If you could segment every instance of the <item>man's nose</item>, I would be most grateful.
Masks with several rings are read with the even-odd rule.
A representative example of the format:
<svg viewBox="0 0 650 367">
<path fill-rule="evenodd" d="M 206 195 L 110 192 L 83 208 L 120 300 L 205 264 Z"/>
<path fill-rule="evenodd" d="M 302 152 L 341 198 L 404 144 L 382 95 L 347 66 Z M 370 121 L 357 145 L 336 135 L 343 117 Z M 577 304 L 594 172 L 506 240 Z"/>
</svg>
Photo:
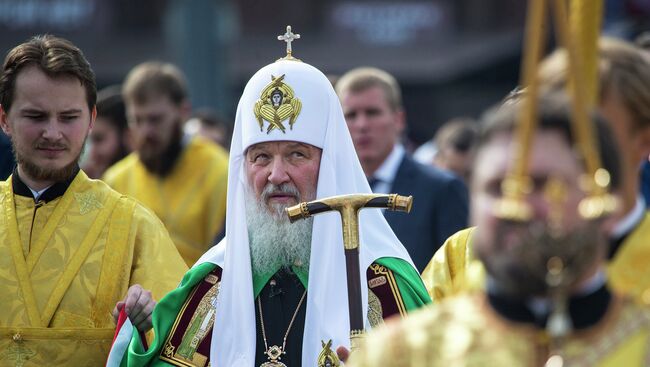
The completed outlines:
<svg viewBox="0 0 650 367">
<path fill-rule="evenodd" d="M 531 206 L 533 216 L 537 219 L 546 221 L 548 219 L 549 215 L 552 210 L 551 205 L 548 200 L 544 195 L 536 193 L 532 193 L 529 198 L 529 203 Z M 554 204 L 556 212 L 558 210 L 557 205 L 558 207 L 559 203 Z"/>
<path fill-rule="evenodd" d="M 140 130 L 143 136 L 148 137 L 156 136 L 157 132 L 157 130 L 161 128 L 152 123 L 146 122 L 141 125 L 141 130 Z"/>
<path fill-rule="evenodd" d="M 274 185 L 278 185 L 291 181 L 287 171 L 286 163 L 279 159 L 275 159 L 272 163 L 270 168 L 270 172 L 268 177 L 268 181 Z"/>
<path fill-rule="evenodd" d="M 44 127 L 43 134 L 42 132 L 42 137 L 47 140 L 50 140 L 54 141 L 59 140 L 62 136 L 58 121 L 57 122 L 55 118 L 51 118 Z"/>
<path fill-rule="evenodd" d="M 353 126 L 358 130 L 366 130 L 369 126 L 369 119 L 367 114 L 363 112 L 358 112 L 355 116 L 353 123 Z"/>
</svg>

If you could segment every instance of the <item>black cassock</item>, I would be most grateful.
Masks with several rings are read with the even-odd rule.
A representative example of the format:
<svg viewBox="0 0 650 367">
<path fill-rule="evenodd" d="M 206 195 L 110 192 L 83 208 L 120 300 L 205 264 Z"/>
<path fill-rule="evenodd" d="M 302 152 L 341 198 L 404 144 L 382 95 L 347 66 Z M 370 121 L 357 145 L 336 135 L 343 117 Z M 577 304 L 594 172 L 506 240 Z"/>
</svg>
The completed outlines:
<svg viewBox="0 0 650 367">
<path fill-rule="evenodd" d="M 259 296 L 261 304 L 267 343 L 269 348 L 274 345 L 281 347 L 287 330 L 305 289 L 297 276 L 289 269 L 281 269 L 266 283 Z M 286 354 L 282 355 L 279 361 L 290 367 L 297 367 L 302 365 L 302 348 L 303 336 L 306 313 L 306 296 L 288 333 L 285 349 Z M 269 360 L 265 353 L 265 344 L 262 332 L 258 299 L 255 303 L 256 317 L 256 367 Z"/>
</svg>

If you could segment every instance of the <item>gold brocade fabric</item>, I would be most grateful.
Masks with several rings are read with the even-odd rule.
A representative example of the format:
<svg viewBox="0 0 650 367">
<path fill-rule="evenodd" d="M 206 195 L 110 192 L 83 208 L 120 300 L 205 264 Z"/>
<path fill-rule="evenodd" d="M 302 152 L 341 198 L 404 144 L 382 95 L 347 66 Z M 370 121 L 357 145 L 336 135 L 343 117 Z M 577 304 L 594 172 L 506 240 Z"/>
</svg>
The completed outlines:
<svg viewBox="0 0 650 367">
<path fill-rule="evenodd" d="M 472 227 L 460 231 L 448 238 L 443 245 L 435 254 L 421 275 L 428 292 L 434 302 L 438 302 L 445 298 L 462 293 L 483 289 L 483 285 L 485 278 L 485 272 L 481 262 L 474 258 L 470 241 L 476 228 Z M 468 272 L 469 268 L 473 269 Z"/>
<path fill-rule="evenodd" d="M 96 366 L 105 364 L 115 328 L 111 312 L 117 301 L 123 299 L 130 285 L 139 284 L 152 291 L 154 298 L 158 299 L 177 286 L 185 271 L 186 267 L 160 221 L 151 213 L 132 199 L 118 194 L 101 181 L 89 179 L 81 170 L 63 195 L 36 208 L 33 198 L 13 195 L 11 180 L 0 182 L 0 317 L 0 366 L 37 366 L 50 365 L 73 366 Z"/>
<path fill-rule="evenodd" d="M 117 191 L 135 198 L 152 211 L 162 220 L 170 234 L 175 245 L 188 266 L 193 265 L 199 257 L 214 245 L 213 240 L 223 229 L 225 222 L 228 157 L 226 152 L 216 145 L 200 138 L 193 138 L 183 151 L 169 174 L 163 178 L 150 174 L 134 152 L 105 172 L 104 180 Z"/>
<path fill-rule="evenodd" d="M 408 318 L 388 323 L 367 336 L 361 349 L 353 353 L 346 367 L 382 366 L 386 367 L 489 366 L 543 366 L 548 357 L 548 339 L 543 331 L 529 326 L 504 320 L 492 311 L 483 294 L 472 296 L 464 296 L 446 300 L 442 303 L 419 310 Z M 650 362 L 650 310 L 638 306 L 634 303 L 615 298 L 607 314 L 597 325 L 569 336 L 563 346 L 564 366 L 615 367 L 621 366 L 632 367 L 648 366 Z"/>
<path fill-rule="evenodd" d="M 450 296 L 483 289 L 485 278 L 485 271 L 481 262 L 474 258 L 471 240 L 475 232 L 475 226 L 458 232 L 450 237 L 436 253 L 423 272 L 422 277 L 429 293 L 434 301 L 439 301 Z M 620 294 L 629 295 L 639 302 L 650 306 L 650 230 L 650 214 L 646 214 L 643 220 L 623 242 L 617 252 L 614 258 L 607 266 L 608 281 L 611 289 Z"/>
<path fill-rule="evenodd" d="M 608 276 L 611 287 L 621 293 L 630 295 L 646 305 L 650 305 L 650 214 L 646 214 L 643 220 L 632 233 L 631 232 L 621 245 L 614 258 L 608 265 Z"/>
</svg>

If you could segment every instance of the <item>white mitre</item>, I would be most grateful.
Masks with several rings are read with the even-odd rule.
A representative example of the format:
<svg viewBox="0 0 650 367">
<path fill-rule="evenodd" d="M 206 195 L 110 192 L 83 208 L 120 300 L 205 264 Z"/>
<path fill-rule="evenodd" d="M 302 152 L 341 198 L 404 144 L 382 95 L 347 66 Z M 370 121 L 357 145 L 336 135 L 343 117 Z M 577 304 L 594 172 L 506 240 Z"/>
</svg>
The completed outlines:
<svg viewBox="0 0 650 367">
<path fill-rule="evenodd" d="M 246 148 L 257 143 L 272 141 L 296 141 L 313 145 L 322 149 L 317 192 L 317 198 L 356 193 L 372 193 L 354 149 L 339 101 L 329 81 L 319 70 L 304 62 L 282 59 L 259 70 L 246 85 L 238 106 L 230 153 L 226 229 L 226 238 L 203 256 L 198 263 L 213 262 L 224 269 L 218 297 L 217 311 L 213 332 L 210 358 L 212 365 L 222 367 L 238 366 L 253 367 L 255 361 L 256 345 L 256 329 L 252 274 L 248 239 L 245 204 L 247 181 L 244 164 Z M 316 216 L 313 223 L 311 256 L 307 298 L 302 360 L 302 366 L 316 366 L 318 355 L 322 349 L 321 341 L 333 340 L 333 348 L 342 345 L 349 348 L 349 320 L 347 300 L 346 270 L 339 213 L 333 212 Z M 412 264 L 410 257 L 390 228 L 379 209 L 365 209 L 360 215 L 360 279 L 366 279 L 366 269 L 377 259 L 383 257 L 401 258 Z M 281 82 L 289 87 L 299 102 L 287 103 L 287 88 L 283 87 L 284 116 L 290 114 L 281 122 L 284 132 L 278 127 L 268 128 L 272 124 L 263 118 L 261 127 L 257 117 L 262 114 L 272 119 L 271 98 L 264 99 L 262 94 L 275 78 L 281 78 Z M 363 313 L 367 315 L 367 282 L 362 282 Z M 291 119 L 299 108 L 299 112 L 291 125 Z"/>
</svg>

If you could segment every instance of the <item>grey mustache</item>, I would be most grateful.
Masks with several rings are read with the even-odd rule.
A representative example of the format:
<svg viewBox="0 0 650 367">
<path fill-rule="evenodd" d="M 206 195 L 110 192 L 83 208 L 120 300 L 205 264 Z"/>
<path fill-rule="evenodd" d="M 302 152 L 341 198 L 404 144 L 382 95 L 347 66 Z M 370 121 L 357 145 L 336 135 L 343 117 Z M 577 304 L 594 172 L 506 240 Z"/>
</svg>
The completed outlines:
<svg viewBox="0 0 650 367">
<path fill-rule="evenodd" d="M 292 195 L 299 198 L 300 194 L 296 187 L 290 184 L 284 184 L 278 185 L 268 184 L 264 189 L 261 196 L 264 200 L 268 199 L 271 195 L 280 194 L 287 194 Z"/>
</svg>

